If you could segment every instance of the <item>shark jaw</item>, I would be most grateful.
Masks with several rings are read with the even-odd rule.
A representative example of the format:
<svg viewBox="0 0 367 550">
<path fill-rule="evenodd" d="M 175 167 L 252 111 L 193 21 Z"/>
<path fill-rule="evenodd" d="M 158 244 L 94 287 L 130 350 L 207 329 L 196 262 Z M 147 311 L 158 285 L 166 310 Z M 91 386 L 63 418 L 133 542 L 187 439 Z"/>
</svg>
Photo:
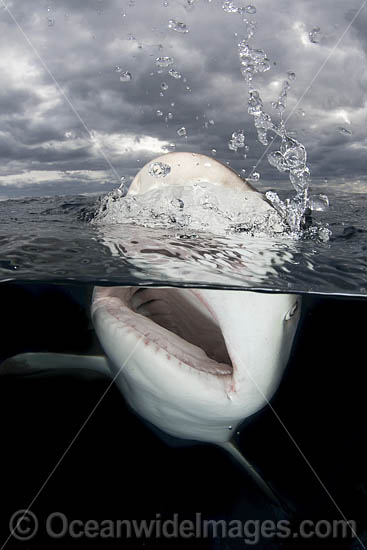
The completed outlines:
<svg viewBox="0 0 367 550">
<path fill-rule="evenodd" d="M 177 437 L 221 444 L 229 439 L 239 423 L 263 407 L 275 392 L 288 360 L 300 313 L 300 298 L 294 295 L 200 289 L 123 287 L 97 287 L 94 292 L 92 311 L 93 322 L 117 383 L 130 406 L 141 416 L 170 435 Z"/>
</svg>

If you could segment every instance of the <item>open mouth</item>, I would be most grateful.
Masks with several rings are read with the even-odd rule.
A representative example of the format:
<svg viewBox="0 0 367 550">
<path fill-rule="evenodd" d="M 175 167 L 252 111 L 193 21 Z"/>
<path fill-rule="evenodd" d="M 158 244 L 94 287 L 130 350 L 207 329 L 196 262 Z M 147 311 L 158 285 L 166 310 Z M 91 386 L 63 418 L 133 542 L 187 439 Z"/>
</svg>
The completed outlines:
<svg viewBox="0 0 367 550">
<path fill-rule="evenodd" d="M 141 326 L 146 337 L 185 364 L 199 371 L 218 376 L 233 376 L 233 366 L 220 326 L 206 307 L 189 289 L 133 288 L 126 305 L 132 311 L 150 321 L 149 324 L 144 320 L 145 329 Z M 145 331 L 149 325 L 149 336 Z M 138 329 L 137 322 L 134 328 Z"/>
</svg>

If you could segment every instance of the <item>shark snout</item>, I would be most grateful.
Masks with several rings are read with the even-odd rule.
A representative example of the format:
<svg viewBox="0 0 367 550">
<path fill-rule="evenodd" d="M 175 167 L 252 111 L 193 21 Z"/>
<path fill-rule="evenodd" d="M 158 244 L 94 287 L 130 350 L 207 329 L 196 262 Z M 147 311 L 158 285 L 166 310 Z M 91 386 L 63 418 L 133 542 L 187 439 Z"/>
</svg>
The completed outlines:
<svg viewBox="0 0 367 550">
<path fill-rule="evenodd" d="M 229 439 L 228 425 L 234 426 L 263 407 L 277 388 L 289 356 L 299 314 L 288 317 L 298 299 L 294 296 L 220 290 L 163 288 L 115 287 L 95 290 L 92 310 L 93 320 L 102 345 L 115 373 L 124 365 L 116 381 L 129 403 L 136 412 L 168 433 L 178 437 L 216 442 Z"/>
</svg>

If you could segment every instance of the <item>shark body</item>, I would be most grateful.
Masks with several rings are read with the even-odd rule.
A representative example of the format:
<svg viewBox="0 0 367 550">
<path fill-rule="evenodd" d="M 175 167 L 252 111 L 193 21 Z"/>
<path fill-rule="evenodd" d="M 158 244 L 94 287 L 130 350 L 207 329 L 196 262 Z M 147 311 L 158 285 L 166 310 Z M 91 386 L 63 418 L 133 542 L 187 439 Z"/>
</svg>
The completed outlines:
<svg viewBox="0 0 367 550">
<path fill-rule="evenodd" d="M 87 358 L 83 358 L 82 367 L 100 371 L 105 376 L 108 371 L 131 408 L 140 416 L 164 432 L 177 438 L 213 443 L 226 449 L 252 476 L 273 500 L 278 500 L 270 488 L 231 442 L 232 436 L 241 422 L 265 406 L 276 391 L 288 361 L 300 316 L 301 300 L 298 295 L 205 289 L 123 287 L 95 287 L 91 307 L 92 321 L 106 357 L 92 357 L 89 366 Z M 249 204 L 260 212 L 267 212 L 271 207 L 256 190 L 231 170 L 217 161 L 204 156 L 190 153 L 169 153 L 152 162 L 169 164 L 170 172 L 163 180 L 151 174 L 152 161 L 143 167 L 133 181 L 129 191 L 131 195 L 142 194 L 163 185 L 192 185 L 198 182 L 206 182 L 239 190 L 245 195 L 244 207 Z M 37 358 L 37 354 L 26 354 L 6 361 L 2 368 L 3 372 L 25 368 L 29 370 L 53 368 L 51 356 Z M 56 366 L 78 364 L 77 358 L 57 355 Z"/>
</svg>

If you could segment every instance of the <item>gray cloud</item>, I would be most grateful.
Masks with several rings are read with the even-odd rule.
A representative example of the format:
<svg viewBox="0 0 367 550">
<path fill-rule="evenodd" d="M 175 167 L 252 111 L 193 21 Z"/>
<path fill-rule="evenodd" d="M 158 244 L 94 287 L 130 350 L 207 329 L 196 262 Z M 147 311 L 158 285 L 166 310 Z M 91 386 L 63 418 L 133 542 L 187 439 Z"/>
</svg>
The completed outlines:
<svg viewBox="0 0 367 550">
<path fill-rule="evenodd" d="M 239 70 L 237 44 L 245 34 L 241 17 L 224 12 L 218 0 L 198 0 L 190 7 L 186 0 L 75 0 L 13 2 L 8 2 L 9 8 L 44 63 L 39 58 L 5 9 L 0 10 L 0 72 L 2 83 L 0 94 L 0 196 L 90 192 L 110 188 L 119 183 L 116 175 L 132 177 L 142 165 L 175 143 L 177 150 L 198 151 L 209 155 L 216 148 L 216 157 L 239 171 L 251 172 L 265 149 L 257 140 L 252 118 L 246 113 L 247 89 Z M 297 78 L 292 84 L 285 118 L 294 110 L 286 125 L 307 148 L 310 169 L 315 183 L 328 179 L 328 185 L 365 180 L 366 124 L 366 94 L 367 8 L 363 10 L 335 49 L 336 44 L 360 7 L 360 1 L 325 0 L 321 3 L 314 0 L 259 0 L 255 3 L 257 28 L 252 44 L 266 51 L 271 62 L 271 70 L 255 78 L 253 84 L 261 93 L 267 112 L 277 121 L 271 102 L 276 100 L 287 71 L 295 71 Z M 269 165 L 265 157 L 257 168 L 262 175 L 258 186 L 291 187 L 286 178 Z M 246 157 L 227 148 L 232 131 L 244 129 L 249 148 Z M 183 75 L 175 81 L 165 68 L 160 74 L 154 60 L 159 56 L 174 57 L 173 67 Z M 189 33 L 181 34 L 168 29 L 169 18 L 187 23 Z M 317 44 L 310 43 L 307 33 L 316 27 L 320 28 Z M 117 67 L 132 74 L 132 82 L 121 82 Z M 177 129 L 183 126 L 187 128 L 188 139 L 178 137 Z M 45 65 L 59 84 L 69 100 L 59 92 Z M 111 171 L 100 150 L 115 168 Z M 313 83 L 299 105 L 297 101 Z M 82 123 L 69 104 L 68 100 L 82 119 Z M 169 86 L 162 93 L 161 82 Z M 353 133 L 340 133 L 343 127 Z M 323 70 L 315 77 L 323 63 Z"/>
</svg>

